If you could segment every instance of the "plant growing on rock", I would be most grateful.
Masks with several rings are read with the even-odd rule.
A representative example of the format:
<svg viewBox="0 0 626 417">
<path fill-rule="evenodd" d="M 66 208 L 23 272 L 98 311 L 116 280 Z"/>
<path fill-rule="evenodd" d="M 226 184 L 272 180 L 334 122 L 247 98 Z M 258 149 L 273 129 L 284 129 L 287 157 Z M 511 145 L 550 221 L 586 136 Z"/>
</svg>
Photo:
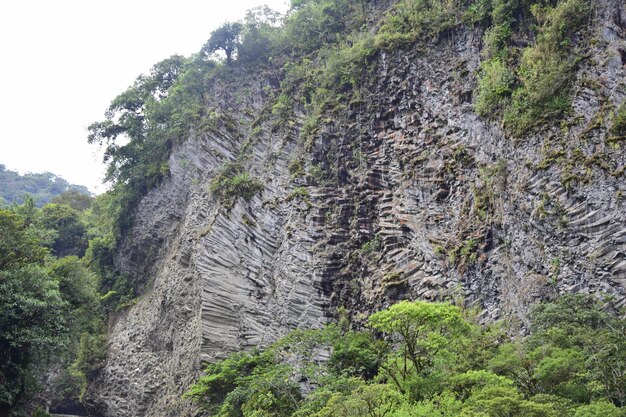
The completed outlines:
<svg viewBox="0 0 626 417">
<path fill-rule="evenodd" d="M 242 166 L 237 163 L 227 163 L 222 168 L 210 184 L 210 191 L 222 199 L 228 206 L 232 206 L 238 198 L 242 198 L 247 201 L 251 200 L 255 195 L 261 192 L 264 188 L 263 184 L 257 179 L 251 176 L 248 172 L 244 171 Z"/>
</svg>

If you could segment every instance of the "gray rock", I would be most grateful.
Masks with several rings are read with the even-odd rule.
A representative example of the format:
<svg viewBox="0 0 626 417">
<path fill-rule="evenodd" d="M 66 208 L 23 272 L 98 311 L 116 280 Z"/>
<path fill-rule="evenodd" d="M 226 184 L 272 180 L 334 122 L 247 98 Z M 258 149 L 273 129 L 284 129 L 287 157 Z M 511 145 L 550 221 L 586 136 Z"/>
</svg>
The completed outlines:
<svg viewBox="0 0 626 417">
<path fill-rule="evenodd" d="M 619 50 L 624 50 L 624 30 L 612 19 L 617 7 L 625 17 L 623 2 L 604 0 L 597 3 L 593 36 L 601 40 L 579 68 L 568 132 L 549 125 L 517 142 L 506 138 L 499 124 L 478 117 L 472 110 L 471 95 L 480 61 L 480 34 L 461 29 L 424 53 L 409 48 L 377 55 L 374 76 L 363 89 L 364 105 L 328 117 L 315 137 L 310 150 L 297 139 L 305 116 L 299 109 L 289 122 L 281 124 L 265 111 L 272 104 L 266 86 L 273 86 L 271 72 L 244 73 L 235 84 L 215 82 L 210 102 L 231 121 L 194 134 L 173 150 L 170 160 L 171 178 L 143 199 L 132 231 L 124 240 L 117 265 L 139 283 L 143 292 L 136 305 L 117 315 L 111 325 L 106 366 L 88 390 L 88 402 L 95 413 L 105 416 L 194 416 L 199 412 L 181 395 L 201 372 L 201 361 L 220 359 L 233 351 L 270 343 L 296 327 L 320 327 L 333 318 L 338 305 L 347 307 L 357 326 L 367 314 L 401 299 L 452 300 L 480 307 L 483 321 L 518 315 L 522 328 L 530 304 L 566 292 L 611 293 L 620 307 L 626 302 L 626 211 L 623 204 L 624 180 L 596 163 L 573 167 L 591 178 L 590 182 L 563 182 L 563 167 L 555 164 L 541 170 L 535 166 L 546 157 L 544 149 L 562 149 L 570 156 L 577 148 L 588 158 L 601 153 L 610 166 L 625 166 L 625 154 L 606 145 L 607 125 L 587 131 L 606 100 L 614 106 L 626 98 L 625 70 Z M 237 158 L 247 139 L 246 169 L 265 184 L 263 192 L 248 202 L 240 199 L 228 210 L 209 190 L 211 180 L 224 162 Z M 287 166 L 302 157 L 310 173 L 314 164 L 324 170 L 324 179 L 311 175 L 293 179 Z M 293 188 L 305 185 L 309 197 L 289 198 Z M 259 117 L 261 134 L 251 135 L 251 125 Z M 459 260 L 464 246 L 473 243 L 466 257 Z M 489 207 L 480 209 L 480 200 L 487 198 Z"/>
</svg>

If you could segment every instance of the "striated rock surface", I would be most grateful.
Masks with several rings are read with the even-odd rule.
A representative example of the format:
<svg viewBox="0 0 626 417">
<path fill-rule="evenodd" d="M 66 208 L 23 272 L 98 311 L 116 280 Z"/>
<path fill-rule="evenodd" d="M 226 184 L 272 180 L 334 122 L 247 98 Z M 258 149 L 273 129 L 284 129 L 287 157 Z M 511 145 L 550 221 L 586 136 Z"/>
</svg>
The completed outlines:
<svg viewBox="0 0 626 417">
<path fill-rule="evenodd" d="M 590 56 L 581 63 L 574 90 L 573 113 L 560 126 L 547 126 L 519 141 L 506 138 L 500 126 L 476 115 L 471 104 L 480 60 L 481 34 L 464 29 L 441 37 L 427 52 L 411 48 L 376 55 L 373 75 L 362 89 L 361 100 L 328 117 L 309 144 L 299 139 L 306 114 L 298 107 L 287 121 L 270 113 L 279 73 L 241 70 L 236 82 L 214 81 L 208 104 L 217 114 L 214 125 L 200 128 L 171 154 L 171 178 L 145 197 L 139 208 L 134 228 L 120 249 L 119 267 L 143 285 L 143 293 L 136 305 L 118 314 L 111 326 L 107 362 L 87 393 L 92 410 L 103 416 L 192 416 L 197 412 L 181 395 L 201 370 L 201 361 L 223 357 L 230 352 L 271 342 L 295 327 L 318 327 L 332 319 L 338 306 L 346 306 L 357 324 L 369 313 L 400 299 L 461 299 L 480 306 L 485 321 L 512 314 L 523 320 L 527 307 L 539 299 L 566 292 L 604 292 L 613 295 L 620 306 L 626 305 L 626 182 L 624 178 L 625 153 L 607 143 L 611 112 L 626 99 L 626 42 L 623 1 L 598 1 Z M 210 191 L 210 185 L 224 163 L 238 161 L 265 189 L 248 201 L 240 197 L 231 208 Z"/>
</svg>

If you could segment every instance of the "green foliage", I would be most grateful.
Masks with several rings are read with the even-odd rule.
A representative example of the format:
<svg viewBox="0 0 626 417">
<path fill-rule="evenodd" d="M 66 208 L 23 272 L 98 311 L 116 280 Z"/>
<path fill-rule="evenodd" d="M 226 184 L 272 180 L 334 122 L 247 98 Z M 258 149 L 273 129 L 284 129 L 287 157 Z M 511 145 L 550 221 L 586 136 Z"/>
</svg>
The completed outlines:
<svg viewBox="0 0 626 417">
<path fill-rule="evenodd" d="M 81 310 L 79 319 L 89 315 L 90 311 L 97 307 L 98 296 L 97 293 L 97 281 L 95 275 L 85 267 L 82 261 L 77 256 L 70 256 L 51 261 L 48 267 L 49 274 L 58 282 L 60 292 L 64 300 L 68 302 L 70 308 Z"/>
<path fill-rule="evenodd" d="M 270 60 L 277 46 L 280 29 L 278 26 L 281 21 L 281 17 L 279 13 L 266 6 L 260 6 L 247 11 L 242 32 L 242 40 L 238 50 L 237 59 L 242 62 L 249 63 L 261 62 Z"/>
<path fill-rule="evenodd" d="M 240 45 L 241 39 L 241 35 L 243 28 L 243 24 L 236 22 L 228 22 L 212 32 L 210 37 L 206 44 L 202 48 L 202 52 L 209 56 L 218 51 L 222 51 L 226 54 L 226 62 L 231 63 L 233 57 Z"/>
<path fill-rule="evenodd" d="M 63 314 L 66 305 L 59 292 L 58 285 L 46 272 L 42 267 L 35 263 L 13 268 L 0 270 L 0 277 L 0 350 L 0 410 L 12 407 L 32 393 L 36 387 L 36 377 L 34 365 L 39 359 L 48 357 L 54 350 L 62 347 L 66 330 Z"/>
<path fill-rule="evenodd" d="M 387 415 L 399 405 L 402 400 L 402 395 L 391 386 L 386 384 L 359 384 L 355 389 L 345 393 L 339 392 L 333 393 L 324 407 L 316 413 L 311 415 L 318 417 L 383 417 Z"/>
<path fill-rule="evenodd" d="M 48 413 L 39 407 L 35 409 L 35 410 L 33 413 L 33 417 L 52 417 L 51 414 Z"/>
<path fill-rule="evenodd" d="M 368 33 L 350 34 L 346 40 L 335 47 L 328 50 L 322 51 L 325 55 L 325 63 L 323 79 L 324 86 L 332 91 L 336 94 L 355 90 L 365 78 L 369 60 L 377 50 L 376 40 L 375 36 Z"/>
<path fill-rule="evenodd" d="M 76 190 L 68 190 L 57 196 L 52 199 L 51 203 L 59 205 L 66 205 L 79 212 L 83 212 L 89 208 L 93 199 L 91 196 L 80 192 Z"/>
<path fill-rule="evenodd" d="M 301 200 L 308 201 L 310 194 L 307 188 L 303 187 L 297 187 L 293 189 L 293 190 L 286 198 L 287 203 L 288 202 L 294 200 Z"/>
<path fill-rule="evenodd" d="M 99 301 L 97 276 L 85 266 L 84 262 L 76 256 L 55 258 L 43 244 L 58 248 L 55 254 L 67 252 L 66 248 L 74 248 L 77 241 L 86 244 L 86 226 L 81 214 L 68 205 L 51 203 L 40 209 L 36 208 L 32 199 L 27 199 L 23 205 L 0 210 L 0 329 L 0 413 L 15 409 L 28 401 L 40 388 L 39 382 L 43 373 L 53 366 L 58 366 L 62 371 L 57 380 L 60 395 L 67 401 L 77 400 L 87 383 L 87 375 L 74 372 L 73 363 L 83 362 L 85 346 L 84 338 L 95 338 L 101 340 L 101 346 L 106 341 L 104 315 Z"/>
<path fill-rule="evenodd" d="M 533 309 L 531 337 L 506 342 L 500 326 L 480 327 L 467 321 L 474 313 L 443 303 L 403 302 L 372 315 L 369 321 L 372 332 L 346 331 L 333 324 L 322 330 L 297 330 L 268 347 L 265 351 L 239 352 L 222 361 L 207 366 L 206 373 L 185 395 L 193 398 L 216 416 L 370 417 L 471 417 L 583 417 L 624 415 L 623 398 L 618 398 L 619 389 L 609 380 L 589 379 L 604 366 L 596 361 L 596 353 L 586 350 L 587 343 L 595 345 L 596 351 L 607 350 L 613 352 L 613 376 L 621 376 L 626 359 L 617 352 L 624 341 L 599 337 L 597 332 L 607 332 L 623 338 L 624 320 L 607 311 L 590 296 L 567 296 L 552 303 L 541 304 Z M 314 363 L 316 354 L 329 348 L 333 353 L 326 363 Z M 296 381 L 312 383 L 312 390 L 305 395 Z"/>
<path fill-rule="evenodd" d="M 424 384 L 430 385 L 437 384 L 436 380 L 440 377 L 439 372 L 447 372 L 440 367 L 441 361 L 450 362 L 454 360 L 452 352 L 444 352 L 446 346 L 449 346 L 452 338 L 459 337 L 470 330 L 470 325 L 464 320 L 458 307 L 441 303 L 411 302 L 404 301 L 392 306 L 388 309 L 373 314 L 369 319 L 369 325 L 376 330 L 392 336 L 400 347 L 395 354 L 389 355 L 386 361 L 380 365 L 385 374 L 396 386 L 399 391 L 413 399 L 420 399 L 425 389 Z"/>
<path fill-rule="evenodd" d="M 8 203 L 22 204 L 25 200 L 24 195 L 31 195 L 35 201 L 37 206 L 41 207 L 49 202 L 65 193 L 75 193 L 89 199 L 90 194 L 89 190 L 83 186 L 71 184 L 62 178 L 48 172 L 40 173 L 28 173 L 21 175 L 15 171 L 7 170 L 4 164 L 0 164 L 0 199 L 4 200 Z"/>
<path fill-rule="evenodd" d="M 55 238 L 51 243 L 50 248 L 55 256 L 60 257 L 68 256 L 72 255 L 80 257 L 84 255 L 88 244 L 85 227 L 80 218 L 80 213 L 69 205 L 50 203 L 43 207 L 39 214 L 38 219 L 39 227 L 54 231 Z"/>
<path fill-rule="evenodd" d="M 262 353 L 257 350 L 250 353 L 235 353 L 228 358 L 215 364 L 209 364 L 205 370 L 205 375 L 184 395 L 197 401 L 214 415 L 222 417 L 251 416 L 287 416 L 294 412 L 301 397 L 298 385 L 289 379 L 289 367 L 279 364 L 269 351 Z"/>
<path fill-rule="evenodd" d="M 370 240 L 366 242 L 361 246 L 360 251 L 362 255 L 368 255 L 379 250 L 381 250 L 380 249 L 382 245 L 380 238 L 376 236 Z"/>
<path fill-rule="evenodd" d="M 205 78 L 216 65 L 212 62 L 207 62 L 197 55 L 187 59 L 176 55 L 154 65 L 149 74 L 139 76 L 132 86 L 114 99 L 105 114 L 105 120 L 89 125 L 88 142 L 104 147 L 104 162 L 108 164 L 105 180 L 114 184 L 109 193 L 109 214 L 114 220 L 114 235 L 118 236 L 132 225 L 134 210 L 142 197 L 169 175 L 168 157 L 174 144 L 179 143 L 192 126 L 198 126 L 202 110 L 201 102 L 204 91 Z"/>
<path fill-rule="evenodd" d="M 293 112 L 293 103 L 290 97 L 286 94 L 282 94 L 278 96 L 276 102 L 272 108 L 272 114 L 277 116 L 283 119 L 287 118 L 288 115 Z"/>
<path fill-rule="evenodd" d="M 80 335 L 79 347 L 76 354 L 76 358 L 69 369 L 71 373 L 82 377 L 81 396 L 86 388 L 87 377 L 100 369 L 104 365 L 104 361 L 106 357 L 106 334 L 85 332 Z"/>
<path fill-rule="evenodd" d="M 358 377 L 367 380 L 373 379 L 378 373 L 381 347 L 377 345 L 376 341 L 371 334 L 359 332 L 348 331 L 336 340 L 333 346 L 333 352 L 328 363 L 329 369 L 335 373 L 351 377 Z"/>
<path fill-rule="evenodd" d="M 296 52 L 310 52 L 327 44 L 334 43 L 350 25 L 353 8 L 351 2 L 347 0 L 305 0 L 307 1 L 292 2 L 293 12 L 285 20 L 283 36 L 284 36 L 284 48 Z"/>
<path fill-rule="evenodd" d="M 626 136 L 626 101 L 616 110 L 612 126 L 610 131 L 611 135 L 617 139 L 623 140 Z"/>
<path fill-rule="evenodd" d="M 27 221 L 24 217 L 11 210 L 0 209 L 0 270 L 7 270 L 30 264 L 41 264 L 47 252 L 47 250 L 41 246 L 41 237 Z"/>
<path fill-rule="evenodd" d="M 625 414 L 623 409 L 619 409 L 614 405 L 606 401 L 597 401 L 588 405 L 584 405 L 577 408 L 575 413 L 573 417 L 623 417 Z"/>
<path fill-rule="evenodd" d="M 573 71 L 577 63 L 577 53 L 572 41 L 587 20 L 591 9 L 588 0 L 561 0 L 554 2 L 518 2 L 510 0 L 493 0 L 491 12 L 492 27 L 485 33 L 483 54 L 487 60 L 482 63 L 475 103 L 476 111 L 481 115 L 486 116 L 503 113 L 505 126 L 509 132 L 516 136 L 520 136 L 534 126 L 544 121 L 565 115 L 569 110 L 570 105 L 569 86 Z M 509 44 L 517 22 L 517 16 L 526 16 L 531 13 L 537 28 L 535 44 L 521 50 L 521 57 L 517 59 L 518 51 Z"/>
<path fill-rule="evenodd" d="M 495 115 L 505 107 L 512 92 L 515 79 L 513 72 L 501 61 L 497 59 L 493 59 L 485 62 L 481 67 L 481 75 L 478 82 L 477 94 L 475 104 L 475 108 L 478 114 L 489 117 Z"/>
<path fill-rule="evenodd" d="M 242 166 L 237 163 L 226 163 L 211 181 L 210 190 L 212 192 L 224 201 L 227 207 L 231 207 L 239 197 L 249 202 L 253 197 L 264 189 L 262 182 L 251 176 L 248 172 L 244 171 Z"/>
<path fill-rule="evenodd" d="M 401 0 L 395 4 L 391 12 L 386 17 L 380 31 L 380 35 L 384 44 L 390 45 L 407 42 L 426 41 L 455 26 L 458 22 L 460 9 L 455 1 L 435 0 Z"/>
<path fill-rule="evenodd" d="M 126 275 L 119 272 L 115 267 L 114 262 L 116 239 L 109 230 L 106 234 L 98 236 L 90 240 L 88 249 L 86 254 L 86 258 L 99 278 L 99 291 L 102 295 L 99 299 L 105 307 L 110 311 L 118 311 L 133 304 L 136 297 L 136 288 Z M 105 222 L 105 226 L 110 223 L 110 220 Z M 106 198 L 112 195 L 105 195 Z"/>
<path fill-rule="evenodd" d="M 574 399 L 579 397 L 596 399 L 605 398 L 621 406 L 626 405 L 626 351 L 617 347 L 626 345 L 626 322 L 605 310 L 597 300 L 580 295 L 563 296 L 556 302 L 537 306 L 532 312 L 533 334 L 529 341 L 537 353 L 549 345 L 559 356 L 576 355 L 582 364 L 576 362 L 576 356 L 572 358 L 556 358 L 561 361 L 553 365 L 560 372 L 569 372 L 575 375 L 560 381 L 567 381 L 559 383 L 557 374 L 555 381 L 538 378 L 542 383 L 554 390 L 571 390 L 570 394 L 562 391 L 561 395 Z"/>
</svg>

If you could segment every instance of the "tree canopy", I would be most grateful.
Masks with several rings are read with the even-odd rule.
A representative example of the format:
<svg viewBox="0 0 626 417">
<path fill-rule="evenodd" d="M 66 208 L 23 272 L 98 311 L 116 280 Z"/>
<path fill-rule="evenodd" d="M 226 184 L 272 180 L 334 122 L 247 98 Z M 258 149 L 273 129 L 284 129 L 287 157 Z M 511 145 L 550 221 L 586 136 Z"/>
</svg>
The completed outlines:
<svg viewBox="0 0 626 417">
<path fill-rule="evenodd" d="M 218 51 L 223 51 L 225 54 L 227 63 L 231 63 L 235 54 L 241 43 L 241 36 L 243 28 L 242 24 L 238 22 L 227 22 L 211 33 L 211 35 L 209 39 L 202 48 L 202 52 L 209 56 Z"/>
<path fill-rule="evenodd" d="M 81 213 L 65 203 L 50 203 L 41 208 L 36 207 L 33 199 L 28 197 L 22 205 L 13 205 L 0 211 L 0 414 L 4 415 L 31 400 L 41 388 L 43 374 L 53 365 L 58 365 L 62 371 L 56 377 L 59 398 L 47 398 L 58 402 L 62 396 L 76 402 L 87 384 L 84 369 L 95 369 L 104 351 L 103 336 L 105 323 L 99 293 L 100 279 L 81 258 L 88 244 L 87 231 L 91 218 L 86 207 Z M 93 349 L 94 343 L 88 345 L 82 340 L 99 341 L 98 349 Z M 78 201 L 74 195 L 69 202 Z M 86 201 L 79 197 L 81 204 Z"/>
<path fill-rule="evenodd" d="M 565 296 L 557 300 L 536 305 L 531 316 L 532 334 L 523 338 L 508 338 L 499 324 L 481 326 L 468 319 L 474 314 L 449 304 L 405 301 L 369 316 L 369 331 L 350 331 L 333 324 L 319 330 L 297 330 L 263 350 L 235 353 L 226 359 L 207 365 L 205 373 L 186 394 L 215 415 L 222 417 L 259 416 L 330 417 L 566 417 L 623 416 L 626 358 L 623 353 L 625 320 L 590 296 Z M 332 351 L 329 362 L 314 362 L 315 352 Z"/>
</svg>

